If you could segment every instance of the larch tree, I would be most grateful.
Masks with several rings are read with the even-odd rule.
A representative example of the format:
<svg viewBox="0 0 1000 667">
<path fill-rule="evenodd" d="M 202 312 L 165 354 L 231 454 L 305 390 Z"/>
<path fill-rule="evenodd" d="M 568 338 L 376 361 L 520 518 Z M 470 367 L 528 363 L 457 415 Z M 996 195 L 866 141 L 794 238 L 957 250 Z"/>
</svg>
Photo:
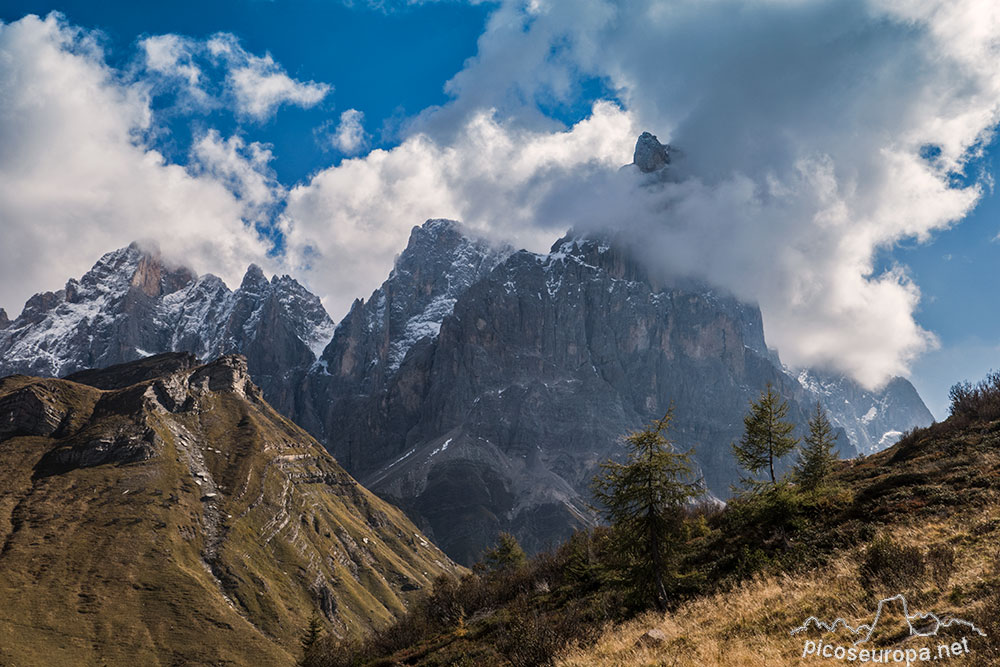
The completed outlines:
<svg viewBox="0 0 1000 667">
<path fill-rule="evenodd" d="M 688 500 L 702 493 L 702 484 L 694 476 L 689 452 L 677 452 L 665 435 L 672 418 L 672 410 L 644 430 L 636 431 L 626 436 L 627 457 L 624 463 L 609 460 L 601 465 L 601 472 L 594 479 L 594 492 L 603 512 L 616 534 L 615 542 L 626 565 L 628 577 L 637 593 L 650 595 L 656 608 L 664 612 L 668 600 L 667 581 L 674 567 L 684 529 L 684 507 Z"/>
<path fill-rule="evenodd" d="M 496 545 L 485 552 L 481 561 L 484 569 L 490 572 L 498 572 L 517 569 L 525 565 L 527 561 L 526 554 L 513 534 L 500 531 Z"/>
<path fill-rule="evenodd" d="M 838 457 L 835 450 L 836 444 L 836 439 L 833 427 L 821 405 L 817 401 L 814 412 L 809 421 L 809 431 L 803 442 L 795 469 L 795 478 L 803 488 L 814 489 L 821 485 L 829 475 L 834 462 Z"/>
<path fill-rule="evenodd" d="M 769 382 L 757 401 L 751 400 L 749 410 L 744 419 L 744 433 L 740 441 L 731 447 L 739 465 L 753 475 L 758 475 L 763 471 L 768 470 L 772 487 L 777 483 L 774 468 L 775 461 L 793 450 L 799 440 L 791 435 L 796 426 L 786 420 L 789 407 Z M 753 479 L 743 481 L 752 487 L 759 483 Z"/>
</svg>

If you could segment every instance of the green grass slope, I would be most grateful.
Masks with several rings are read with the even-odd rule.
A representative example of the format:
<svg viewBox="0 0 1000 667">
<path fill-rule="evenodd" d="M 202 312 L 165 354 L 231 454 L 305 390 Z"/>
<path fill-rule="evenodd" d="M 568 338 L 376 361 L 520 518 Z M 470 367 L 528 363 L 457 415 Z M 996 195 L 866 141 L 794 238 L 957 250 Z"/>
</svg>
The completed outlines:
<svg viewBox="0 0 1000 667">
<path fill-rule="evenodd" d="M 313 439 L 266 404 L 246 374 L 245 362 L 239 357 L 226 357 L 205 366 L 183 368 L 119 389 L 101 389 L 70 381 L 16 376 L 0 380 L 0 665 L 291 665 L 300 657 L 299 640 L 312 615 L 319 614 L 329 635 L 348 637 L 390 624 L 437 576 L 457 569 L 401 512 L 362 488 Z"/>
</svg>

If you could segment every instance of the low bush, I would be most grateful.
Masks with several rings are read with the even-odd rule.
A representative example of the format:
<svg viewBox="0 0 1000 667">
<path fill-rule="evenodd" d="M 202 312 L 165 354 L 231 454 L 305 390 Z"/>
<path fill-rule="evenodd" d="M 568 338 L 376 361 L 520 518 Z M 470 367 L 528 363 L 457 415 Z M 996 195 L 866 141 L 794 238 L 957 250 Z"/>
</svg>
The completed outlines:
<svg viewBox="0 0 1000 667">
<path fill-rule="evenodd" d="M 1000 372 L 991 371 L 986 378 L 975 384 L 966 381 L 958 383 L 951 387 L 949 394 L 951 402 L 950 412 L 953 417 L 962 417 L 972 420 L 992 421 L 1000 418 Z"/>
<path fill-rule="evenodd" d="M 920 547 L 900 545 L 886 535 L 875 539 L 865 550 L 862 562 L 859 567 L 859 576 L 861 584 L 866 590 L 888 591 L 897 593 L 912 588 L 919 583 L 925 572 L 925 560 Z"/>
</svg>

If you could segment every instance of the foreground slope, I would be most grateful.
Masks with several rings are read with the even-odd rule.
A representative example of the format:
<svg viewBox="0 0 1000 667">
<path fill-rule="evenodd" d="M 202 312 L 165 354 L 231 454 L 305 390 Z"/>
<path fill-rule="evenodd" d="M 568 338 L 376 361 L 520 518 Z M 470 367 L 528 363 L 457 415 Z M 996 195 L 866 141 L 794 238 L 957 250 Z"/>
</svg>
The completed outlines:
<svg viewBox="0 0 1000 667">
<path fill-rule="evenodd" d="M 363 489 L 314 440 L 264 402 L 241 357 L 232 355 L 201 366 L 189 355 L 165 355 L 100 372 L 80 373 L 75 381 L 13 376 L 0 380 L 0 628 L 0 663 L 23 665 L 138 664 L 292 664 L 298 656 L 298 637 L 316 612 L 333 636 L 351 635 L 388 623 L 437 576 L 455 568 L 399 511 Z"/>
<path fill-rule="evenodd" d="M 790 482 L 765 493 L 742 495 L 723 509 L 689 515 L 670 582 L 671 607 L 666 614 L 643 613 L 629 589 L 618 580 L 622 546 L 607 528 L 577 534 L 554 552 L 534 557 L 525 564 L 465 579 L 460 587 L 436 593 L 435 600 L 391 632 L 380 633 L 363 645 L 330 642 L 308 657 L 309 667 L 400 664 L 429 666 L 446 664 L 487 665 L 528 664 L 650 666 L 861 664 L 929 664 L 1000 665 L 1000 373 L 986 395 L 986 410 L 964 408 L 949 420 L 912 433 L 882 453 L 838 463 L 824 485 L 808 491 Z M 842 655 L 816 655 L 821 642 Z M 865 663 L 859 651 L 881 652 Z M 855 648 L 855 659 L 838 659 Z"/>
<path fill-rule="evenodd" d="M 651 613 L 623 624 L 606 627 L 593 644 L 565 650 L 556 664 L 567 666 L 616 665 L 801 665 L 843 662 L 804 654 L 807 640 L 851 647 L 865 634 L 823 632 L 814 625 L 794 636 L 790 632 L 812 616 L 829 624 L 839 617 L 854 628 L 873 623 L 882 637 L 857 644 L 856 648 L 899 650 L 929 648 L 930 662 L 975 665 L 1000 665 L 1000 412 L 997 392 L 989 414 L 956 414 L 945 422 L 913 432 L 887 451 L 839 466 L 821 511 L 793 533 L 771 536 L 784 544 L 770 553 L 797 551 L 811 557 L 798 567 L 765 566 L 735 586 L 689 600 L 665 616 Z M 896 556 L 885 560 L 877 577 L 864 575 L 873 543 L 887 537 L 910 551 L 911 557 Z M 933 636 L 911 635 L 897 597 L 904 596 L 915 628 Z M 967 621 L 935 630 L 932 617 Z M 640 639 L 652 628 L 663 632 L 656 644 Z M 937 647 L 964 641 L 962 651 L 949 654 Z M 879 620 L 875 615 L 881 604 L 888 610 Z M 930 664 L 919 658 L 909 664 Z"/>
</svg>

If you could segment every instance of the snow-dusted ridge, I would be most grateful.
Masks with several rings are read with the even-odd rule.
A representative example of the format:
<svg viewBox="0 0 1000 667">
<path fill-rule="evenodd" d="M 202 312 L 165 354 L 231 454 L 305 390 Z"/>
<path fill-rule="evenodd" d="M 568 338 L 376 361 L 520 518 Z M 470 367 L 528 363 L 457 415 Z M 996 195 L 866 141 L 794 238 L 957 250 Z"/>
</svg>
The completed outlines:
<svg viewBox="0 0 1000 667">
<path fill-rule="evenodd" d="M 330 348 L 323 355 L 327 362 L 346 352 L 338 348 L 338 337 L 345 338 L 350 336 L 356 323 L 361 323 L 368 338 L 376 343 L 370 357 L 358 363 L 365 367 L 381 367 L 381 371 L 389 377 L 398 370 L 409 350 L 421 340 L 436 338 L 444 319 L 451 313 L 459 297 L 513 252 L 510 246 L 497 246 L 488 241 L 468 235 L 460 222 L 443 219 L 432 219 L 412 229 L 407 247 L 398 257 L 388 279 L 365 301 L 357 301 L 348 317 L 339 324 Z M 339 364 L 331 363 L 322 369 L 315 367 L 314 372 L 327 371 Z"/>
<path fill-rule="evenodd" d="M 81 279 L 70 279 L 62 291 L 37 294 L 29 300 L 20 316 L 0 330 L 0 375 L 23 373 L 59 377 L 83 369 L 130 361 L 144 355 L 170 351 L 189 351 L 204 359 L 232 352 L 244 352 L 266 332 L 271 336 L 276 326 L 286 331 L 307 349 L 312 363 L 332 336 L 334 325 L 319 300 L 288 275 L 267 279 L 259 267 L 250 266 L 241 286 L 233 291 L 219 278 L 211 274 L 197 276 L 187 268 L 169 266 L 155 249 L 147 250 L 136 244 L 105 254 Z"/>
<path fill-rule="evenodd" d="M 895 378 L 879 391 L 868 391 L 849 378 L 809 369 L 795 371 L 785 368 L 786 372 L 804 388 L 812 401 L 818 401 L 826 409 L 832 425 L 843 428 L 858 454 L 868 455 L 887 448 L 899 440 L 903 432 L 915 426 L 926 426 L 933 422 L 933 417 L 911 385 L 901 378 Z"/>
</svg>

